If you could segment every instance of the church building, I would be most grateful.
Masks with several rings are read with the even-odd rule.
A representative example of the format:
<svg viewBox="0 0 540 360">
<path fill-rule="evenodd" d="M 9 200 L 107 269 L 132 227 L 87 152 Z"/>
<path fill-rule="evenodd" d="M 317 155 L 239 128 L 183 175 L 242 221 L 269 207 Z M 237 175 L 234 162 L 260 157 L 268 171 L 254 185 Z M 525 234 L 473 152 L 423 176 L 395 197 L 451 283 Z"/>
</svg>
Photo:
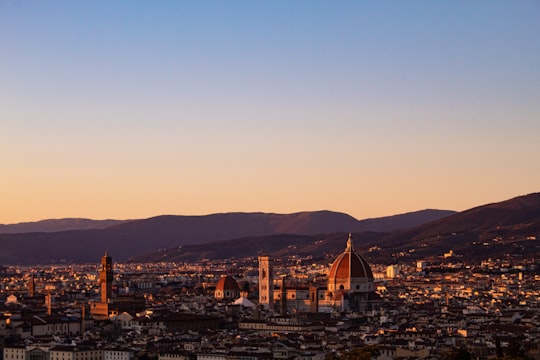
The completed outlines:
<svg viewBox="0 0 540 360">
<path fill-rule="evenodd" d="M 276 287 L 272 279 L 271 268 L 271 261 L 268 256 L 259 256 L 259 303 L 268 309 L 273 309 L 283 314 L 290 312 L 317 312 L 350 311 L 362 313 L 380 308 L 380 297 L 375 293 L 374 280 L 373 274 L 367 261 L 355 251 L 350 233 L 344 252 L 337 257 L 330 267 L 326 285 L 287 286 L 287 277 L 280 279 Z"/>
<path fill-rule="evenodd" d="M 215 294 L 215 298 L 219 300 L 226 300 L 230 301 L 235 300 L 240 297 L 240 289 L 237 282 L 229 274 L 220 278 L 216 285 Z"/>
</svg>

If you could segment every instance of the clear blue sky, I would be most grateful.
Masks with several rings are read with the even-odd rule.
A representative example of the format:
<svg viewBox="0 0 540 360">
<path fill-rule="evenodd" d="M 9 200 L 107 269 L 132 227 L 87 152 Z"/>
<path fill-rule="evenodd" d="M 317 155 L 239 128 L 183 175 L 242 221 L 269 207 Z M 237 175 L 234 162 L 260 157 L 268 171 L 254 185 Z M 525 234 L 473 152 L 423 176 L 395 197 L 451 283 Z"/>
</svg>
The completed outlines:
<svg viewBox="0 0 540 360">
<path fill-rule="evenodd" d="M 462 209 L 540 190 L 540 1 L 36 1 L 4 0 L 0 2 L 0 224 L 57 217 L 134 218 L 163 214 L 201 214 L 232 211 L 289 212 L 324 209 L 346 212 L 360 219 L 428 208 Z"/>
</svg>

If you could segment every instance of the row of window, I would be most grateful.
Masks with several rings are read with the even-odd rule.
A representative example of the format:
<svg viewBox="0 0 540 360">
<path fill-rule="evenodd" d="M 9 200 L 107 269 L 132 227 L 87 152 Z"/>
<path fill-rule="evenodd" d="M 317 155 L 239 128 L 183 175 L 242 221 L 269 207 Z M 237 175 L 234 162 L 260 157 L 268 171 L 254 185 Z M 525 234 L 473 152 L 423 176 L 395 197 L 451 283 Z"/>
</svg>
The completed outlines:
<svg viewBox="0 0 540 360">
<path fill-rule="evenodd" d="M 56 359 L 64 359 L 73 357 L 71 352 L 68 353 L 64 352 L 58 353 L 53 353 L 49 356 L 51 360 Z M 95 354 L 90 356 L 86 354 L 82 356 L 76 356 L 80 354 L 76 354 L 75 358 L 79 360 L 99 360 L 103 357 Z M 6 353 L 4 359 L 4 360 L 17 359 L 25 359 L 25 353 L 13 354 Z M 107 358 L 124 358 L 128 357 L 124 354 L 120 353 L 121 354 L 108 354 Z M 29 360 L 38 360 L 46 358 L 40 355 L 31 355 Z M 6 349 L 7 352 L 13 351 L 10 349 Z"/>
<path fill-rule="evenodd" d="M 50 351 L 50 360 L 66 360 L 71 358 L 75 358 L 77 360 L 102 360 L 101 351 L 97 350 L 90 353 L 75 353 L 63 351 Z M 16 349 L 4 348 L 4 360 L 15 360 L 19 359 L 23 360 L 26 356 L 26 351 L 23 349 Z M 130 358 L 124 352 L 115 352 L 107 354 L 107 358 L 119 358 L 117 359 Z M 45 359 L 45 356 L 32 354 L 30 356 L 30 360 L 40 360 Z"/>
</svg>

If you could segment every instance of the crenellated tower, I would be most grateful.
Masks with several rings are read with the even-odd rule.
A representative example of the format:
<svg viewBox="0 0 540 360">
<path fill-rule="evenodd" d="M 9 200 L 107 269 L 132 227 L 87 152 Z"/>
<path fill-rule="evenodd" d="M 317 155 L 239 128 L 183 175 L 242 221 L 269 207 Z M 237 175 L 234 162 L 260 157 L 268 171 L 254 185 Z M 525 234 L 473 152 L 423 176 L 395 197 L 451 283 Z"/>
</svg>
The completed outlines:
<svg viewBox="0 0 540 360">
<path fill-rule="evenodd" d="M 99 272 L 99 276 L 101 295 L 101 302 L 106 304 L 111 297 L 112 293 L 113 272 L 112 267 L 112 260 L 107 251 L 101 259 L 101 268 Z"/>
</svg>

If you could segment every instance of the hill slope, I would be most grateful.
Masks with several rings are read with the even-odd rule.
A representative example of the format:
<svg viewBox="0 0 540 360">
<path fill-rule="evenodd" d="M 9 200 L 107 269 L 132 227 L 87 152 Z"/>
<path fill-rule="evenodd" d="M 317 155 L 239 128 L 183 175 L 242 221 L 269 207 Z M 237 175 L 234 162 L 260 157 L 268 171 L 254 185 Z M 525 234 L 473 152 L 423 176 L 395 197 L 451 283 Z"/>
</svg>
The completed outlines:
<svg viewBox="0 0 540 360">
<path fill-rule="evenodd" d="M 332 259 L 345 248 L 348 234 L 344 232 L 314 235 L 302 235 L 280 234 L 254 237 L 253 236 L 230 240 L 165 249 L 130 259 L 133 262 L 194 262 L 206 259 L 211 260 L 231 258 L 237 258 L 256 257 L 263 254 L 276 258 L 284 258 L 291 255 L 302 257 L 309 256 L 319 260 L 324 259 Z M 366 248 L 376 243 L 386 235 L 385 233 L 369 232 L 353 233 L 355 247 Z"/>
<path fill-rule="evenodd" d="M 533 193 L 497 203 L 493 203 L 477 207 L 413 228 L 390 235 L 381 240 L 379 245 L 383 248 L 382 255 L 387 257 L 396 252 L 414 250 L 414 257 L 418 258 L 439 255 L 450 250 L 454 250 L 467 259 L 473 260 L 493 256 L 505 256 L 511 254 L 518 256 L 540 256 L 540 193 Z"/>
<path fill-rule="evenodd" d="M 379 263 L 395 263 L 420 259 L 437 259 L 450 250 L 454 251 L 462 258 L 468 260 L 479 260 L 491 257 L 540 257 L 540 193 L 523 196 L 497 203 L 489 204 L 458 213 L 409 229 L 388 233 L 367 232 L 363 231 L 353 234 L 356 249 L 371 261 Z M 299 236 L 287 235 L 251 237 L 164 250 L 133 259 L 135 261 L 194 261 L 206 258 L 211 259 L 256 256 L 262 253 L 276 257 L 283 257 L 293 255 L 318 257 L 342 252 L 347 234 L 341 233 L 333 233 L 310 236 Z M 374 250 L 374 246 L 381 249 Z"/>
<path fill-rule="evenodd" d="M 230 213 L 201 216 L 161 216 L 118 224 L 103 229 L 75 230 L 48 233 L 0 234 L 0 245 L 3 250 L 0 254 L 0 263 L 46 263 L 66 261 L 71 262 L 95 262 L 107 249 L 118 261 L 164 248 L 169 248 L 253 236 L 280 234 L 308 235 L 312 234 L 355 231 L 390 231 L 400 228 L 414 226 L 419 223 L 439 218 L 454 213 L 450 211 L 430 210 L 421 211 L 389 217 L 359 221 L 346 214 L 328 211 L 304 212 L 289 214 L 243 213 Z"/>
<path fill-rule="evenodd" d="M 118 224 L 102 229 L 64 231 L 55 233 L 0 234 L 0 261 L 4 263 L 47 263 L 61 261 L 94 262 L 107 250 L 119 261 L 146 254 L 143 259 L 150 261 L 175 260 L 198 260 L 204 258 L 217 258 L 254 256 L 263 252 L 273 256 L 283 256 L 292 254 L 317 256 L 342 251 L 344 234 L 350 231 L 354 232 L 356 247 L 371 260 L 382 263 L 392 263 L 440 257 L 443 253 L 452 250 L 467 260 L 476 260 L 491 257 L 538 257 L 540 253 L 540 192 L 496 203 L 484 205 L 458 213 L 451 213 L 428 210 L 391 217 L 358 221 L 348 215 L 326 211 L 289 214 L 240 213 L 218 214 L 203 216 L 164 216 Z M 378 249 L 367 253 L 367 249 L 376 245 Z M 422 220 L 431 217 L 431 221 L 421 224 Z"/>
</svg>

